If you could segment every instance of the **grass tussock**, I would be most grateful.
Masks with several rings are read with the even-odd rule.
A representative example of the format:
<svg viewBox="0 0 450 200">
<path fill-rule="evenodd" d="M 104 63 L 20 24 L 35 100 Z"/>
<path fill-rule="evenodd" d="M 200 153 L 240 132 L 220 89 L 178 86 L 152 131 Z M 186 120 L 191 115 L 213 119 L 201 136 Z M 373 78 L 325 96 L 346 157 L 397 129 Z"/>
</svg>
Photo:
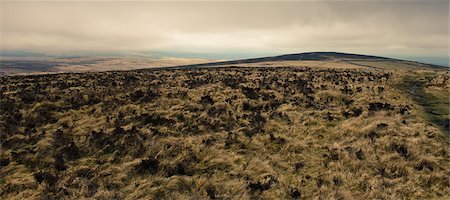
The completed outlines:
<svg viewBox="0 0 450 200">
<path fill-rule="evenodd" d="M 448 177 L 449 168 L 447 136 L 439 128 L 424 117 L 421 106 L 398 86 L 398 81 L 405 77 L 405 72 L 369 69 L 319 69 L 289 67 L 271 68 L 243 68 L 232 68 L 159 70 L 1 77 L 0 100 L 1 107 L 0 124 L 0 186 L 2 199 L 287 199 L 447 199 L 449 186 Z M 434 91 L 448 89 L 448 75 L 422 80 Z"/>
</svg>

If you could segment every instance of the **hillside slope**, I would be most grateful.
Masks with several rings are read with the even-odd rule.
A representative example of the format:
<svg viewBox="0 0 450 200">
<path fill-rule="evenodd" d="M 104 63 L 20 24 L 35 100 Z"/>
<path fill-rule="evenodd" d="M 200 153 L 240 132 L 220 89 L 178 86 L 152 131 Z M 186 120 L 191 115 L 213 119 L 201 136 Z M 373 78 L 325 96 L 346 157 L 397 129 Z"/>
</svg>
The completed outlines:
<svg viewBox="0 0 450 200">
<path fill-rule="evenodd" d="M 255 58 L 249 59 L 237 60 L 218 62 L 207 63 L 187 65 L 173 68 L 185 68 L 206 67 L 234 65 L 245 64 L 260 64 L 264 63 L 273 62 L 277 63 L 291 61 L 309 61 L 328 62 L 332 61 L 342 63 L 349 63 L 365 67 L 373 67 L 369 65 L 360 64 L 357 62 L 368 62 L 374 65 L 379 65 L 379 63 L 384 63 L 395 64 L 399 67 L 404 67 L 405 65 L 410 68 L 421 69 L 434 68 L 432 69 L 448 70 L 448 67 L 441 66 L 437 65 L 427 64 L 411 61 L 394 59 L 390 58 L 376 56 L 356 54 L 335 52 L 305 52 L 307 53 L 289 54 L 270 57 Z"/>
<path fill-rule="evenodd" d="M 279 61 L 268 64 L 243 64 L 236 67 L 142 70 L 129 71 L 0 77 L 0 142 L 0 198 L 5 199 L 198 199 L 391 199 L 448 199 L 449 145 L 444 129 L 427 118 L 428 111 L 412 97 L 419 88 L 432 99 L 448 97 L 449 81 L 448 71 L 431 69 L 395 68 L 371 62 L 371 68 L 337 62 L 309 61 L 310 67 L 303 67 L 304 63 Z M 420 79 L 421 84 L 411 90 L 410 84 L 402 84 L 408 76 L 413 83 Z M 448 119 L 448 110 L 430 105 L 443 117 Z"/>
</svg>

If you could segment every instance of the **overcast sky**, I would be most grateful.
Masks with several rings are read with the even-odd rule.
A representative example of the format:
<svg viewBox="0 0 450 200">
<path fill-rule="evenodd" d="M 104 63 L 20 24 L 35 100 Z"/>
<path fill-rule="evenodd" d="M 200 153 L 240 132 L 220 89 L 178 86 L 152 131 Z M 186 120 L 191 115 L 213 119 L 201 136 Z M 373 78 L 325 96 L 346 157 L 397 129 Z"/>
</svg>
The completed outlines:
<svg viewBox="0 0 450 200">
<path fill-rule="evenodd" d="M 428 1 L 424 2 L 412 1 L 346 1 L 258 2 L 119 2 L 112 1 L 98 2 L 59 2 L 32 1 L 18 2 L 10 1 L 1 3 L 1 51 L 31 51 L 53 53 L 100 52 L 138 52 L 142 51 L 169 52 L 219 55 L 224 54 L 276 54 L 318 51 L 336 51 L 402 57 L 448 57 L 449 49 L 449 1 Z"/>
</svg>

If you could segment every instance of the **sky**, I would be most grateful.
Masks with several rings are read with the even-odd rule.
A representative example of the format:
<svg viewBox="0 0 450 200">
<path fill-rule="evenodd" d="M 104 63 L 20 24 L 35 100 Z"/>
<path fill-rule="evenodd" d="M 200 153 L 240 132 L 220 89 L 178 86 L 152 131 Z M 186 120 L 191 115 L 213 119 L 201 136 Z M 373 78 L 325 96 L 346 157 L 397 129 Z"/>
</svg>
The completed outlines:
<svg viewBox="0 0 450 200">
<path fill-rule="evenodd" d="M 156 53 L 169 55 L 229 59 L 318 51 L 334 51 L 413 59 L 424 59 L 429 62 L 448 66 L 449 50 L 449 1 L 275 1 L 163 1 L 95 1 L 30 1 L 0 1 L 0 17 L 1 21 L 0 46 L 2 52 L 19 52 L 23 51 L 56 54 L 109 53 L 144 54 Z"/>
</svg>

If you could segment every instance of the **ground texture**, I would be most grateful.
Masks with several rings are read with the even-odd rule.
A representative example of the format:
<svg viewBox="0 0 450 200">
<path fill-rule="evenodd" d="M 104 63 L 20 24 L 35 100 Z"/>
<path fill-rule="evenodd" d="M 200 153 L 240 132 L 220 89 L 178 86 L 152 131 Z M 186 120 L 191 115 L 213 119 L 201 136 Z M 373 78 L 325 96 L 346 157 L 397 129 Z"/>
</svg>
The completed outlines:
<svg viewBox="0 0 450 200">
<path fill-rule="evenodd" d="M 448 119 L 448 110 L 438 106 L 448 104 L 449 72 L 435 72 L 391 71 L 383 69 L 339 69 L 296 67 L 227 67 L 225 68 L 156 70 L 1 77 L 0 109 L 1 154 L 0 163 L 0 198 L 6 199 L 222 199 L 447 199 L 449 188 L 449 150 L 445 124 L 435 123 L 430 116 L 435 112 L 439 119 Z M 442 102 L 429 106 L 418 100 L 415 94 Z"/>
</svg>

